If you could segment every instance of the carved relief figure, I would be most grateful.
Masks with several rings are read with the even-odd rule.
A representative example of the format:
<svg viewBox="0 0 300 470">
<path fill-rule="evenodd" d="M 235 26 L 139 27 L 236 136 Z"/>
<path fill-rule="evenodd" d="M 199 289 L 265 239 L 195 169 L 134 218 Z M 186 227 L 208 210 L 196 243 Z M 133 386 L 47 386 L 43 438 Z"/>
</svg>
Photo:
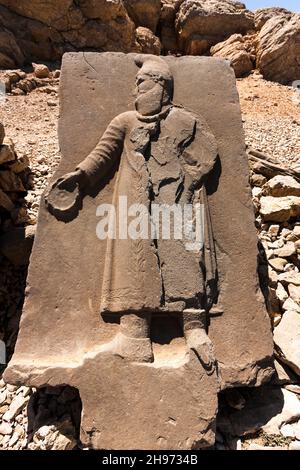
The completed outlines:
<svg viewBox="0 0 300 470">
<path fill-rule="evenodd" d="M 120 328 L 116 337 L 103 348 L 133 361 L 153 362 L 153 355 L 150 334 L 151 318 L 157 313 L 165 314 L 174 313 L 181 318 L 187 346 L 195 351 L 208 373 L 214 371 L 215 363 L 212 345 L 207 333 L 209 311 L 217 298 L 217 272 L 212 231 L 206 194 L 207 179 L 216 164 L 217 156 L 216 140 L 202 117 L 172 103 L 173 91 L 173 77 L 166 62 L 160 58 L 152 56 L 141 56 L 135 61 L 139 68 L 136 78 L 137 95 L 134 110 L 120 114 L 111 121 L 96 147 L 77 167 L 73 172 L 54 182 L 46 196 L 46 203 L 50 212 L 55 215 L 60 191 L 68 191 L 78 199 L 88 187 L 106 176 L 116 164 L 118 169 L 115 182 L 113 200 L 117 206 L 119 196 L 126 196 L 128 205 L 141 203 L 148 208 L 150 216 L 152 204 L 181 205 L 200 200 L 205 210 L 205 244 L 200 250 L 187 250 L 183 240 L 154 238 L 144 239 L 106 239 L 106 258 L 101 261 L 105 267 L 101 295 L 101 315 L 120 314 Z"/>
</svg>

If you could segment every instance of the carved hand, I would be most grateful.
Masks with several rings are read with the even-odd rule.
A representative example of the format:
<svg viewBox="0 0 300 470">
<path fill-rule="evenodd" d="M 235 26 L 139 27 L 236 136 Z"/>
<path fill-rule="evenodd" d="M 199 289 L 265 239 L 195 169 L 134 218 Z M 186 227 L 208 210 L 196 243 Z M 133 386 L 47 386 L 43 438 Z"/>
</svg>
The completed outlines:
<svg viewBox="0 0 300 470">
<path fill-rule="evenodd" d="M 50 213 L 60 220 L 67 220 L 67 218 L 71 219 L 77 216 L 80 206 L 80 202 L 82 198 L 81 190 L 84 188 L 85 182 L 85 173 L 81 170 L 77 169 L 74 171 L 66 174 L 61 178 L 57 179 L 50 187 L 45 196 L 45 203 Z"/>
<path fill-rule="evenodd" d="M 205 330 L 201 328 L 195 328 L 186 331 L 185 335 L 187 344 L 189 349 L 193 350 L 196 354 L 206 370 L 211 373 L 213 372 L 215 368 L 216 362 L 214 354 L 213 345 L 207 334 Z"/>
<path fill-rule="evenodd" d="M 50 190 L 55 187 L 59 189 L 66 189 L 70 191 L 74 190 L 77 184 L 81 190 L 82 188 L 83 190 L 84 182 L 84 175 L 82 171 L 83 170 L 76 169 L 75 171 L 68 173 L 65 174 L 65 175 L 54 182 Z"/>
</svg>

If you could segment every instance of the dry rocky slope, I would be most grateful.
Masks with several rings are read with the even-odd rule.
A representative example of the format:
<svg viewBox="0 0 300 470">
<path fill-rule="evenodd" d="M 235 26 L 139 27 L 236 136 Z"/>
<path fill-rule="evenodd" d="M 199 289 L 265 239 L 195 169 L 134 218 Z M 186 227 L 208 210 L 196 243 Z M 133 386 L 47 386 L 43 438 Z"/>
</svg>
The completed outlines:
<svg viewBox="0 0 300 470">
<path fill-rule="evenodd" d="M 263 77 L 287 84 L 300 78 L 299 52 L 300 18 L 284 9 L 272 8 L 250 13 L 242 4 L 223 0 L 174 0 L 75 1 L 65 0 L 58 2 L 0 0 L 0 74 L 0 81 L 5 84 L 7 94 L 5 102 L 0 98 L 0 339 L 5 341 L 9 360 L 15 343 L 24 295 L 27 268 L 33 239 L 40 196 L 60 159 L 57 137 L 59 65 L 52 62 L 60 59 L 65 50 L 90 50 L 141 51 L 146 53 L 207 54 L 230 59 L 237 77 L 250 74 L 238 82 L 247 145 L 255 151 L 249 151 L 250 178 L 259 243 L 259 270 L 262 289 L 274 331 L 276 373 L 271 383 L 258 389 L 225 391 L 221 396 L 216 449 L 258 449 L 267 447 L 289 449 L 300 449 L 300 158 L 300 95 L 295 88 L 267 81 Z M 73 449 L 78 447 L 78 430 L 81 406 L 77 391 L 68 387 L 46 388 L 40 391 L 4 384 L 0 371 L 0 449 Z M 41 64 L 31 64 L 35 62 L 50 61 L 49 68 Z M 24 66 L 23 70 L 3 70 Z"/>
<path fill-rule="evenodd" d="M 29 64 L 33 61 L 47 61 L 60 60 L 64 52 L 80 50 L 93 51 L 130 51 L 159 54 L 215 55 L 227 58 L 233 62 L 237 77 L 242 76 L 257 67 L 265 78 L 286 84 L 300 78 L 300 15 L 291 13 L 283 8 L 270 8 L 257 10 L 253 13 L 247 10 L 244 4 L 231 0 L 103 0 L 96 1 L 84 0 L 63 0 L 59 2 L 55 0 L 32 0 L 28 2 L 16 0 L 0 0 L 0 68 L 14 68 Z"/>
</svg>

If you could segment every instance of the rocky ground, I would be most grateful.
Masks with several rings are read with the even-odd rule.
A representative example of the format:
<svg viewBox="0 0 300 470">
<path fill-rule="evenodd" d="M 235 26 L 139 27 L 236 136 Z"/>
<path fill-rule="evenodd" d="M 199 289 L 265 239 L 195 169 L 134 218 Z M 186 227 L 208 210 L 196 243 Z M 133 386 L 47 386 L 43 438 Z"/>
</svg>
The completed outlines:
<svg viewBox="0 0 300 470">
<path fill-rule="evenodd" d="M 300 189 L 300 107 L 295 90 L 291 87 L 265 81 L 255 72 L 237 82 L 240 97 L 247 145 L 272 157 L 273 161 L 265 162 L 254 155 L 250 156 L 250 172 L 257 229 L 261 244 L 260 248 L 262 284 L 274 330 L 275 347 L 277 359 L 277 375 L 272 384 L 255 391 L 243 390 L 227 392 L 221 397 L 216 449 L 252 449 L 264 447 L 295 449 L 300 447 L 300 379 L 299 338 L 296 333 L 300 330 Z M 0 81 L 4 81 L 9 92 L 0 105 L 0 120 L 5 126 L 7 148 L 13 149 L 10 139 L 14 142 L 14 160 L 4 165 L 0 172 L 0 182 L 4 172 L 17 175 L 24 187 L 21 191 L 17 187 L 5 193 L 10 199 L 13 207 L 7 216 L 1 218 L 1 231 L 8 232 L 12 227 L 35 226 L 40 196 L 59 162 L 60 156 L 57 136 L 59 71 L 43 71 L 34 73 L 0 72 Z M 80 413 L 80 401 L 77 392 L 69 387 L 47 388 L 39 392 L 23 387 L 5 385 L 0 376 L 0 449 L 77 449 L 78 426 Z M 0 266 L 1 285 L 0 296 L 0 338 L 5 340 L 10 356 L 14 345 L 22 303 L 27 267 L 26 263 L 12 258 L 2 243 L 2 256 Z M 254 415 L 255 420 L 249 418 Z"/>
</svg>

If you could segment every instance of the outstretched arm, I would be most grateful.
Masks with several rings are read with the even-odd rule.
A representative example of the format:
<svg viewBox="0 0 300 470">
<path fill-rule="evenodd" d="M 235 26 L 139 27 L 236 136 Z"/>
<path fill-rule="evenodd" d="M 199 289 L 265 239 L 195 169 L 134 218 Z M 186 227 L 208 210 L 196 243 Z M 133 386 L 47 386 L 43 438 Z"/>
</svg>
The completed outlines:
<svg viewBox="0 0 300 470">
<path fill-rule="evenodd" d="M 78 212 L 79 203 L 83 195 L 82 191 L 91 186 L 104 177 L 112 167 L 114 163 L 118 161 L 121 155 L 126 131 L 124 121 L 121 116 L 117 116 L 109 125 L 99 142 L 92 152 L 81 162 L 73 172 L 65 174 L 62 178 L 57 179 L 51 186 L 45 195 L 45 202 L 49 211 L 58 218 L 65 217 Z"/>
<path fill-rule="evenodd" d="M 80 183 L 81 189 L 88 185 L 92 185 L 107 174 L 115 162 L 119 160 L 122 152 L 125 134 L 125 128 L 124 124 L 119 116 L 113 119 L 107 128 L 99 142 L 90 154 L 77 166 L 76 171 L 82 175 Z"/>
</svg>

